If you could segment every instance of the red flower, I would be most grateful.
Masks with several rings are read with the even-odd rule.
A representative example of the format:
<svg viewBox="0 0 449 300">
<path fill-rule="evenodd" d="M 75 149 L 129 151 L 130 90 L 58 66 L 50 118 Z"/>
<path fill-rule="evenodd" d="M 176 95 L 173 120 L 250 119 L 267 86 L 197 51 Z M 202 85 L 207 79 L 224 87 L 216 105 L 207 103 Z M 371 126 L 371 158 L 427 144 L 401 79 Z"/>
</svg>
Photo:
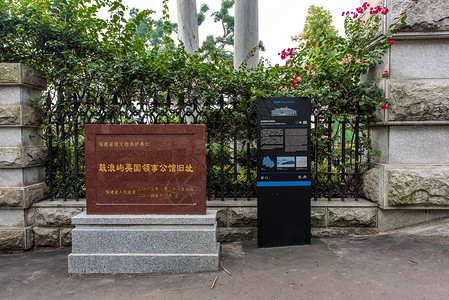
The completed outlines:
<svg viewBox="0 0 449 300">
<path fill-rule="evenodd" d="M 312 45 L 311 44 L 309 41 L 306 46 L 308 47 Z"/>
<path fill-rule="evenodd" d="M 388 75 L 388 71 L 384 71 L 383 75 L 382 73 L 382 78 L 387 78 L 389 74 Z"/>
<path fill-rule="evenodd" d="M 309 70 L 309 66 L 306 65 L 304 68 L 305 70 Z"/>
<path fill-rule="evenodd" d="M 233 70 L 234 69 L 234 65 L 232 65 Z"/>
<path fill-rule="evenodd" d="M 396 41 L 394 40 L 389 40 L 388 39 L 387 44 L 393 45 Z"/>
<path fill-rule="evenodd" d="M 385 102 L 382 106 L 381 104 L 381 109 L 385 109 L 384 110 L 389 108 L 387 104 Z"/>
</svg>

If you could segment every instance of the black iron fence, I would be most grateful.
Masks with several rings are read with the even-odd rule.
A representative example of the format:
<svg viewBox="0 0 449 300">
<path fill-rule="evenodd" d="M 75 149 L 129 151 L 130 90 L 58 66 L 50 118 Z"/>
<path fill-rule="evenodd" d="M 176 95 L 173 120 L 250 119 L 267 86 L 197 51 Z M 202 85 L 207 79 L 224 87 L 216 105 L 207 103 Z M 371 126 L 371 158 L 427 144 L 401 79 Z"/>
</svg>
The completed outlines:
<svg viewBox="0 0 449 300">
<path fill-rule="evenodd" d="M 84 136 L 83 124 L 207 124 L 207 194 L 208 200 L 231 198 L 236 200 L 243 198 L 248 200 L 257 197 L 256 180 L 257 157 L 256 152 L 256 101 L 246 95 L 223 95 L 217 99 L 209 99 L 172 95 L 168 92 L 158 94 L 154 93 L 149 97 L 141 97 L 139 101 L 125 101 L 115 94 L 107 99 L 90 95 L 67 95 L 51 92 L 46 97 L 46 118 L 44 135 L 48 151 L 49 161 L 46 172 L 46 181 L 49 187 L 51 200 L 57 198 L 78 200 L 85 197 Z M 312 194 L 315 200 L 319 198 L 339 198 L 343 201 L 348 198 L 358 199 L 361 184 L 360 167 L 362 161 L 358 118 L 354 116 L 339 120 L 322 117 L 317 110 L 312 120 Z"/>
</svg>

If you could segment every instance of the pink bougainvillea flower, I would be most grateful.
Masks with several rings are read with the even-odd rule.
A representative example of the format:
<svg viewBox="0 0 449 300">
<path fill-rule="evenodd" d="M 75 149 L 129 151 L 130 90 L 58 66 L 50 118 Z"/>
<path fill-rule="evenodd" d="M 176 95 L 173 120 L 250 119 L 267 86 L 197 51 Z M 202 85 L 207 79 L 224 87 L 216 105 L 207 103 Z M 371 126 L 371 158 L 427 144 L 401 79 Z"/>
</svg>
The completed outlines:
<svg viewBox="0 0 449 300">
<path fill-rule="evenodd" d="M 388 40 L 387 43 L 391 45 L 392 45 L 397 41 L 393 40 Z"/>
<path fill-rule="evenodd" d="M 381 104 L 381 109 L 385 109 L 384 110 L 389 108 L 387 104 L 385 102 L 382 106 Z"/>
</svg>

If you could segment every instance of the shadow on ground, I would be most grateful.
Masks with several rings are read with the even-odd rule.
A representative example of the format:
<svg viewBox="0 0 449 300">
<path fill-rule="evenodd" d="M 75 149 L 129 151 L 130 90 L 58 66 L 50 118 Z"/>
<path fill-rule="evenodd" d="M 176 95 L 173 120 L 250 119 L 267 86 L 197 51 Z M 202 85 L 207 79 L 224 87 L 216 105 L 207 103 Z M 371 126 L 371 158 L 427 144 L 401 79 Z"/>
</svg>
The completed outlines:
<svg viewBox="0 0 449 300">
<path fill-rule="evenodd" d="M 166 275 L 144 275 L 105 277 L 69 277 L 67 271 L 67 259 L 70 249 L 43 250 L 11 255 L 0 255 L 0 299 L 202 299 L 449 299 L 449 252 L 448 243 L 449 235 L 440 235 L 439 241 L 422 239 L 404 231 L 369 237 L 345 237 L 313 239 L 312 245 L 258 249 L 254 243 L 234 243 L 222 245 L 221 264 L 231 275 L 221 269 L 217 272 L 194 274 Z M 211 285 L 218 275 L 215 285 L 211 290 Z"/>
</svg>

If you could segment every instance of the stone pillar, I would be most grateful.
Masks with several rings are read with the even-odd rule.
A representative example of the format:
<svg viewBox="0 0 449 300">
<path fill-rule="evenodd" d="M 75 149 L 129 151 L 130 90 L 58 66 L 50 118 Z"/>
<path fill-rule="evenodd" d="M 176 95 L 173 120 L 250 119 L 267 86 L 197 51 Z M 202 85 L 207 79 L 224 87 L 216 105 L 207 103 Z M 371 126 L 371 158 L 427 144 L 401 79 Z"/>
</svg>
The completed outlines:
<svg viewBox="0 0 449 300">
<path fill-rule="evenodd" d="M 185 46 L 186 51 L 191 54 L 198 50 L 199 46 L 198 26 L 197 15 L 196 0 L 177 0 L 178 24 L 179 36 Z"/>
<path fill-rule="evenodd" d="M 234 38 L 234 64 L 235 68 L 239 68 L 243 61 L 247 58 L 248 54 L 254 47 L 258 46 L 259 42 L 258 13 L 258 0 L 235 0 L 235 15 Z M 255 51 L 253 56 L 249 57 L 247 68 L 253 68 L 258 65 L 259 57 L 259 51 Z"/>
<path fill-rule="evenodd" d="M 449 31 L 449 2 L 445 0 L 421 0 L 412 7 L 410 0 L 395 0 L 393 1 L 371 1 L 371 5 L 388 5 L 390 13 L 384 20 L 386 27 L 403 11 L 407 11 L 407 26 L 399 25 L 400 32 L 393 37 L 394 43 L 385 57 L 384 64 L 379 66 L 368 75 L 373 78 L 381 78 L 382 72 L 387 71 L 389 75 L 381 84 L 392 103 L 388 109 L 380 112 L 378 126 L 372 129 L 373 146 L 382 153 L 371 170 L 365 176 L 364 190 L 367 197 L 379 204 L 379 230 L 388 230 L 449 216 Z"/>
<path fill-rule="evenodd" d="M 0 63 L 0 70 L 0 250 L 21 250 L 31 248 L 33 244 L 32 237 L 32 225 L 34 221 L 34 215 L 31 206 L 34 202 L 40 201 L 46 197 L 46 186 L 44 182 L 44 167 L 47 151 L 42 139 L 42 131 L 39 127 L 41 122 L 38 112 L 30 103 L 30 99 L 41 96 L 41 92 L 46 86 L 46 79 L 40 72 L 19 63 Z"/>
</svg>

